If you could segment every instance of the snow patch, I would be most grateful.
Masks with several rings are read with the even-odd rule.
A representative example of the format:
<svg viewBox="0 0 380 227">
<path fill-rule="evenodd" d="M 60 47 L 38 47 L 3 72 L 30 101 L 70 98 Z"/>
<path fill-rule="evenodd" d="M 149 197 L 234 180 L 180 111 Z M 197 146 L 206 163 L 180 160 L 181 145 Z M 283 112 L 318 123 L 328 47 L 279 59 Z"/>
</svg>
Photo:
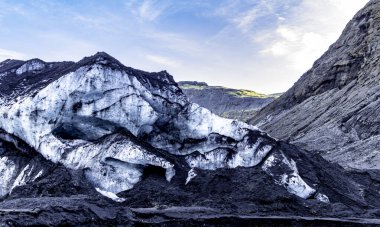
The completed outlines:
<svg viewBox="0 0 380 227">
<path fill-rule="evenodd" d="M 12 193 L 13 189 L 19 186 L 22 186 L 26 184 L 33 170 L 33 166 L 32 165 L 31 169 L 29 165 L 26 165 L 14 181 L 14 182 L 11 188 L 10 189 L 10 193 Z"/>
<path fill-rule="evenodd" d="M 315 196 L 316 199 L 324 203 L 330 203 L 330 201 L 328 197 L 328 196 L 325 195 L 320 193 L 317 193 Z"/>
<path fill-rule="evenodd" d="M 45 64 L 41 61 L 37 60 L 33 60 L 29 61 L 24 64 L 16 70 L 16 74 L 19 75 L 20 75 L 26 72 L 36 71 L 41 70 L 45 68 Z"/>
<path fill-rule="evenodd" d="M 0 196 L 4 196 L 4 195 L 8 194 L 11 187 L 11 183 L 14 177 L 16 169 L 16 166 L 14 162 L 10 160 L 6 157 L 1 157 L 0 160 Z"/>
<path fill-rule="evenodd" d="M 294 160 L 290 160 L 281 152 L 275 152 L 268 157 L 262 165 L 262 169 L 269 175 L 273 177 L 275 183 L 281 185 L 286 188 L 288 192 L 296 195 L 302 198 L 306 199 L 313 195 L 317 191 L 309 186 L 302 178 L 299 174 L 296 164 Z"/>
<path fill-rule="evenodd" d="M 175 171 L 174 167 L 170 167 L 166 169 L 165 176 L 167 181 L 170 182 L 171 180 L 175 175 Z"/>
<path fill-rule="evenodd" d="M 42 176 L 43 172 L 43 170 L 41 170 L 33 177 L 32 181 L 34 181 L 41 176 Z"/>
<path fill-rule="evenodd" d="M 188 174 L 185 184 L 186 185 L 194 178 L 197 176 L 197 175 L 194 169 L 190 169 L 188 173 Z"/>
<path fill-rule="evenodd" d="M 271 155 L 268 157 L 267 158 L 263 164 L 262 169 L 267 172 L 269 169 L 270 168 L 274 166 L 275 166 L 275 156 L 273 155 Z"/>
<path fill-rule="evenodd" d="M 119 197 L 115 194 L 111 192 L 105 191 L 98 188 L 96 188 L 96 191 L 104 196 L 109 198 L 117 202 L 124 202 L 125 200 L 126 199 L 122 198 Z"/>
<path fill-rule="evenodd" d="M 308 185 L 304 181 L 298 174 L 294 173 L 292 174 L 282 174 L 281 177 L 281 181 L 277 182 L 281 185 L 285 186 L 285 187 L 288 191 L 289 192 L 298 196 L 305 199 L 309 198 L 309 197 L 315 193 L 315 189 L 312 188 Z"/>
</svg>

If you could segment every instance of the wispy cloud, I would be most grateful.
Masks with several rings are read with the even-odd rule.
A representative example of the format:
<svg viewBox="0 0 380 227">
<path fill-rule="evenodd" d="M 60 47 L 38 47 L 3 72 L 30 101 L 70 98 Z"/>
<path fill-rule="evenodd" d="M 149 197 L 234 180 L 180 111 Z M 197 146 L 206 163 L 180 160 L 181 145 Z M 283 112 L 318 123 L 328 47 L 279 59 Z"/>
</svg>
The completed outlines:
<svg viewBox="0 0 380 227">
<path fill-rule="evenodd" d="M 100 14 L 102 15 L 84 14 L 80 12 L 73 13 L 72 18 L 71 16 L 73 24 L 79 27 L 86 27 L 93 30 L 93 32 L 97 31 L 100 32 L 104 32 L 108 34 L 113 33 L 118 33 L 122 30 L 126 28 L 126 24 L 122 22 L 125 20 L 123 18 L 108 11 L 104 11 Z"/>
<path fill-rule="evenodd" d="M 311 67 L 313 62 L 326 51 L 329 46 L 338 38 L 346 23 L 352 18 L 356 11 L 365 5 L 369 0 L 321 0 L 317 1 L 301 0 L 257 0 L 253 1 L 231 0 L 223 3 L 215 10 L 214 15 L 228 22 L 209 42 L 214 43 L 222 43 L 226 46 L 235 45 L 237 51 L 241 53 L 239 61 L 233 63 L 240 66 L 236 73 L 240 73 L 241 82 L 255 86 L 254 89 L 265 92 L 285 91 L 307 70 Z M 228 82 L 237 88 L 238 83 L 232 80 Z M 248 78 L 244 77 L 245 72 Z"/>
<path fill-rule="evenodd" d="M 27 11 L 22 4 L 16 3 L 17 4 L 13 3 L 14 4 L 4 1 L 0 1 L 0 19 L 4 18 L 9 15 L 11 14 L 15 14 L 19 16 L 25 16 L 29 13 Z"/>
<path fill-rule="evenodd" d="M 250 27 L 255 20 L 260 16 L 260 13 L 262 13 L 261 9 L 257 8 L 254 8 L 244 13 L 244 14 L 233 19 L 233 21 L 240 30 L 245 33 L 249 31 Z"/>
<path fill-rule="evenodd" d="M 148 0 L 144 0 L 140 7 L 139 6 L 138 12 L 141 19 L 147 21 L 153 21 L 157 19 L 164 11 L 168 6 L 167 2 L 163 1 Z"/>
<path fill-rule="evenodd" d="M 157 55 L 146 55 L 146 58 L 151 61 L 155 63 L 157 63 L 164 66 L 167 66 L 176 68 L 180 66 L 180 64 L 176 61 L 172 59 L 165 57 Z"/>
<path fill-rule="evenodd" d="M 198 40 L 190 39 L 182 34 L 170 32 L 166 32 L 155 30 L 146 30 L 143 34 L 147 39 L 151 41 L 151 44 L 160 49 L 164 51 L 171 51 L 176 53 L 180 55 L 198 55 L 202 48 L 201 43 L 197 42 Z"/>
<path fill-rule="evenodd" d="M 262 46 L 260 53 L 283 59 L 291 67 L 300 73 L 306 71 L 312 64 L 339 36 L 344 26 L 359 8 L 360 9 L 367 1 L 347 0 L 322 0 L 318 1 L 304 1 L 299 5 L 291 10 L 290 15 L 279 22 L 276 29 L 267 32 L 267 40 L 254 40 Z"/>
<path fill-rule="evenodd" d="M 6 59 L 20 59 L 22 60 L 26 58 L 27 56 L 26 54 L 19 52 L 5 49 L 1 49 L 0 47 L 0 61 L 2 61 Z"/>
<path fill-rule="evenodd" d="M 105 25 L 106 24 L 104 18 L 95 17 L 91 17 L 78 14 L 74 16 L 73 19 L 77 21 L 88 25 L 94 27 L 100 27 Z"/>
<path fill-rule="evenodd" d="M 250 1 L 234 0 L 230 0 L 216 8 L 214 14 L 218 15 L 223 17 L 244 34 L 252 33 L 256 33 L 258 31 L 257 26 L 269 26 L 273 23 L 275 23 L 279 20 L 283 20 L 285 18 L 281 15 L 286 12 L 289 8 L 293 7 L 301 2 L 301 0 L 288 0 L 284 1 L 278 0 L 260 0 Z"/>
<path fill-rule="evenodd" d="M 150 71 L 166 69 L 178 80 L 203 80 L 212 84 L 251 89 L 268 93 L 283 91 L 290 87 L 311 64 L 338 36 L 344 26 L 358 9 L 369 0 L 222 0 L 218 1 L 190 0 L 169 0 L 59 1 L 40 0 L 36 1 L 20 1 L 0 0 L 0 41 L 3 49 L 0 49 L 0 58 L 15 58 L 38 57 L 48 61 L 69 60 L 78 60 L 84 56 L 93 54 L 97 51 L 106 51 L 130 66 Z"/>
</svg>

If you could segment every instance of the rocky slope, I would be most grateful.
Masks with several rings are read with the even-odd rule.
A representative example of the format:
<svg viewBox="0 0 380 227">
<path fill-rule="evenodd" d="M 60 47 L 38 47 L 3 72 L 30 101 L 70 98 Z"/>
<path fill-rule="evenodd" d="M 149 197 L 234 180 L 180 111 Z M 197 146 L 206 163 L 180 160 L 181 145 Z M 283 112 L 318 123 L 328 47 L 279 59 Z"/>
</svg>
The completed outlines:
<svg viewBox="0 0 380 227">
<path fill-rule="evenodd" d="M 240 90 L 217 86 L 210 86 L 203 82 L 189 81 L 181 81 L 177 83 L 179 86 L 192 103 L 196 103 L 210 110 L 214 113 L 225 118 L 236 119 L 242 121 L 246 121 L 251 118 L 253 114 L 271 102 L 281 94 L 266 95 L 248 90 Z"/>
<path fill-rule="evenodd" d="M 372 0 L 361 10 L 355 16 L 348 24 L 340 37 L 321 58 L 316 61 L 311 69 L 307 72 L 283 95 L 258 113 L 250 122 L 258 125 L 262 129 L 277 138 L 289 141 L 311 151 L 319 151 L 327 159 L 338 163 L 346 167 L 380 169 L 380 86 L 379 82 L 380 78 L 380 1 Z"/>
<path fill-rule="evenodd" d="M 0 220 L 6 225 L 69 224 L 107 224 L 181 222 L 196 219 L 221 222 L 226 219 L 248 223 L 257 219 L 259 215 L 294 215 L 306 217 L 358 217 L 358 223 L 371 223 L 379 217 L 379 185 L 376 178 L 368 177 L 365 172 L 353 176 L 338 166 L 329 163 L 316 154 L 310 154 L 292 145 L 276 140 L 252 126 L 238 121 L 221 118 L 196 104 L 189 102 L 168 72 L 150 73 L 126 67 L 106 53 L 98 53 L 77 62 L 48 63 L 38 59 L 23 61 L 10 60 L 0 63 L 0 129 L 0 172 L 2 200 L 0 204 Z M 270 222 L 278 219 L 274 217 L 266 220 Z M 367 176 L 363 181 L 360 174 Z M 321 222 L 330 221 L 321 218 Z"/>
</svg>

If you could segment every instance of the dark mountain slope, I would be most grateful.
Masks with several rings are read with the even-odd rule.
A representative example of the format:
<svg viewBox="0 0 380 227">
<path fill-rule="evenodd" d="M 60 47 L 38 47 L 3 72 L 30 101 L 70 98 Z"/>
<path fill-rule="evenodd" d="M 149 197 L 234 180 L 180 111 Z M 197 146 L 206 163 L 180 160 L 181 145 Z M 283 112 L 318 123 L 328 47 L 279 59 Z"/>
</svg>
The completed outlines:
<svg viewBox="0 0 380 227">
<path fill-rule="evenodd" d="M 248 90 L 242 90 L 216 86 L 210 86 L 203 82 L 186 81 L 182 81 L 177 83 L 190 101 L 198 104 L 210 110 L 214 113 L 220 116 L 232 119 L 237 119 L 242 121 L 246 121 L 251 118 L 252 115 L 278 97 L 281 94 L 267 95 Z"/>
<path fill-rule="evenodd" d="M 364 168 L 380 168 L 380 83 L 380 44 L 380 1 L 372 0 L 361 10 L 355 16 L 346 27 L 341 36 L 320 59 L 316 61 L 311 69 L 307 72 L 283 95 L 260 111 L 250 122 L 257 125 L 275 137 L 289 141 L 311 151 L 319 151 L 326 158 L 347 167 Z"/>
</svg>

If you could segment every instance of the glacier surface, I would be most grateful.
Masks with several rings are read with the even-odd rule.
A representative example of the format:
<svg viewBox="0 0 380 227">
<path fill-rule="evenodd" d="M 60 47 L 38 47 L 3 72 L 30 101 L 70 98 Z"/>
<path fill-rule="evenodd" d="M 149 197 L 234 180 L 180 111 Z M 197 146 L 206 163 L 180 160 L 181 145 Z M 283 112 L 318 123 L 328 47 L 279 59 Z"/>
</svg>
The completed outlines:
<svg viewBox="0 0 380 227">
<path fill-rule="evenodd" d="M 165 170 L 165 179 L 170 182 L 175 175 L 178 167 L 177 159 L 183 159 L 187 166 L 188 176 L 183 184 L 187 184 L 197 175 L 195 169 L 214 170 L 221 168 L 254 167 L 262 163 L 264 172 L 273 177 L 274 183 L 282 185 L 291 193 L 306 199 L 313 196 L 317 192 L 304 181 L 297 170 L 296 163 L 276 148 L 276 140 L 268 136 L 255 127 L 238 121 L 221 118 L 196 104 L 190 103 L 171 77 L 165 72 L 153 75 L 131 70 L 103 54 L 99 54 L 90 59 L 86 58 L 78 63 L 77 67 L 42 87 L 11 98 L 2 98 L 0 109 L 0 128 L 25 142 L 47 159 L 55 163 L 59 163 L 71 169 L 83 169 L 87 178 L 101 194 L 106 195 L 117 201 L 123 201 L 115 194 L 132 188 L 140 181 L 147 167 L 154 166 Z M 26 178 L 33 180 L 43 173 L 31 174 L 33 166 L 25 166 L 12 184 L 8 179 L 14 178 L 13 164 L 3 157 L 0 161 L 0 171 L 2 182 L 1 194 L 11 193 L 12 188 L 26 183 Z M 16 75 L 31 71 L 45 70 L 46 64 L 33 60 L 24 64 L 16 70 Z M 328 201 L 327 195 L 318 195 L 319 200 Z"/>
</svg>

